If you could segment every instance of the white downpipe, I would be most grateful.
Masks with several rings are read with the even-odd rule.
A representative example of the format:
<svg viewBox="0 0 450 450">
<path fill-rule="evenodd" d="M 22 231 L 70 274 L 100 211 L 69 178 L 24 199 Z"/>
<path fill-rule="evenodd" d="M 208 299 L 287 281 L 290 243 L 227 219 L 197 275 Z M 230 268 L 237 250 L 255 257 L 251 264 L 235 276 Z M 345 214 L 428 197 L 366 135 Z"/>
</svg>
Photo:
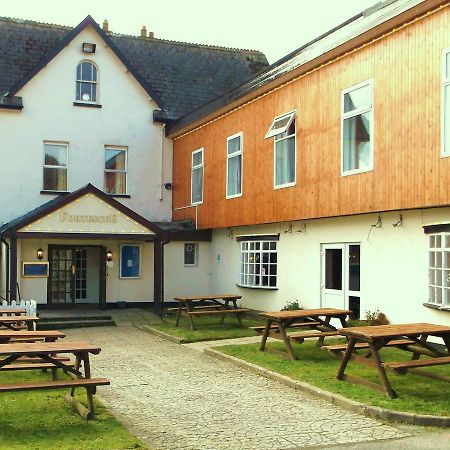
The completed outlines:
<svg viewBox="0 0 450 450">
<path fill-rule="evenodd" d="M 163 195 L 164 175 L 164 142 L 165 128 L 166 124 L 163 124 L 161 130 L 161 162 L 160 183 L 160 192 L 159 201 L 163 201 Z"/>
</svg>

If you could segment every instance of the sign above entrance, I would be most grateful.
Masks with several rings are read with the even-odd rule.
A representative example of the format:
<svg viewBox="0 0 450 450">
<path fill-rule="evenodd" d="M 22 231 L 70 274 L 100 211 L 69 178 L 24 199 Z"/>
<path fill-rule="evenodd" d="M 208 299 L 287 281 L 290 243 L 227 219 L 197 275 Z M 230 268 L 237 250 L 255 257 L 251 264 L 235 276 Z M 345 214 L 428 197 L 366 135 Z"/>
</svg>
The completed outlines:
<svg viewBox="0 0 450 450">
<path fill-rule="evenodd" d="M 132 218 L 107 203 L 94 194 L 90 193 L 83 196 L 22 228 L 17 231 L 24 232 L 84 233 L 107 234 L 132 234 L 141 235 L 143 234 L 154 235 L 155 233 Z"/>
</svg>

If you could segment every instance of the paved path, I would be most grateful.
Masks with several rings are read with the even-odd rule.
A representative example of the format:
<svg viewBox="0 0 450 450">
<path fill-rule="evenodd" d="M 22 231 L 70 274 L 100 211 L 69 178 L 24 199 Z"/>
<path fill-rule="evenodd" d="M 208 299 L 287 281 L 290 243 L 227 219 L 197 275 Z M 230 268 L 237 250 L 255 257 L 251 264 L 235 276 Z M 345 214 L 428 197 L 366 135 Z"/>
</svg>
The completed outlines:
<svg viewBox="0 0 450 450">
<path fill-rule="evenodd" d="M 244 370 L 212 358 L 192 349 L 172 343 L 130 326 L 67 330 L 68 339 L 88 339 L 102 347 L 101 354 L 92 358 L 93 376 L 107 376 L 112 382 L 110 387 L 101 388 L 100 393 L 116 411 L 133 425 L 134 432 L 154 449 L 169 450 L 280 450 L 311 446 L 352 443 L 403 437 L 407 434 L 396 428 L 344 410 Z"/>
</svg>

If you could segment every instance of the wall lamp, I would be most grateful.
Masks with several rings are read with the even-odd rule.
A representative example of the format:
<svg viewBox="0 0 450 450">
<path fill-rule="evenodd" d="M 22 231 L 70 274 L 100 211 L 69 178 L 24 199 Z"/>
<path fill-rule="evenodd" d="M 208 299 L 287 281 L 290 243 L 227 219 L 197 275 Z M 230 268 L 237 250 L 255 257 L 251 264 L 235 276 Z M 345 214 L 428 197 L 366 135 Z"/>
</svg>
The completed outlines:
<svg viewBox="0 0 450 450">
<path fill-rule="evenodd" d="M 36 256 L 38 260 L 42 260 L 44 255 L 44 250 L 43 252 L 42 248 L 39 248 L 36 252 Z"/>
<path fill-rule="evenodd" d="M 113 258 L 113 254 L 111 250 L 108 250 L 106 254 L 106 260 L 109 262 L 111 262 Z"/>
<path fill-rule="evenodd" d="M 85 53 L 95 53 L 96 49 L 96 44 L 83 42 L 82 47 L 82 51 Z"/>
</svg>

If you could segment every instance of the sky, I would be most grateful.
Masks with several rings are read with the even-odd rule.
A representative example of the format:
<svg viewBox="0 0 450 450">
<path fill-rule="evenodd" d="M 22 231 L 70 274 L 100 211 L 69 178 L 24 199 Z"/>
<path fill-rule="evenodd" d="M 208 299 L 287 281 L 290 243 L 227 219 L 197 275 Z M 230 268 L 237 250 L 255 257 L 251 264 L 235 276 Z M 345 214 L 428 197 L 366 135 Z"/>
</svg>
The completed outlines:
<svg viewBox="0 0 450 450">
<path fill-rule="evenodd" d="M 248 49 L 260 50 L 265 54 L 270 63 L 274 62 L 305 43 L 376 3 L 378 0 L 285 0 L 281 1 L 267 0 L 128 0 L 79 0 L 75 1 L 53 0 L 0 0 L 0 16 L 10 17 L 71 26 L 75 26 L 89 14 L 100 24 L 107 18 L 110 31 L 139 36 L 142 25 L 155 33 L 156 38 Z"/>
</svg>

